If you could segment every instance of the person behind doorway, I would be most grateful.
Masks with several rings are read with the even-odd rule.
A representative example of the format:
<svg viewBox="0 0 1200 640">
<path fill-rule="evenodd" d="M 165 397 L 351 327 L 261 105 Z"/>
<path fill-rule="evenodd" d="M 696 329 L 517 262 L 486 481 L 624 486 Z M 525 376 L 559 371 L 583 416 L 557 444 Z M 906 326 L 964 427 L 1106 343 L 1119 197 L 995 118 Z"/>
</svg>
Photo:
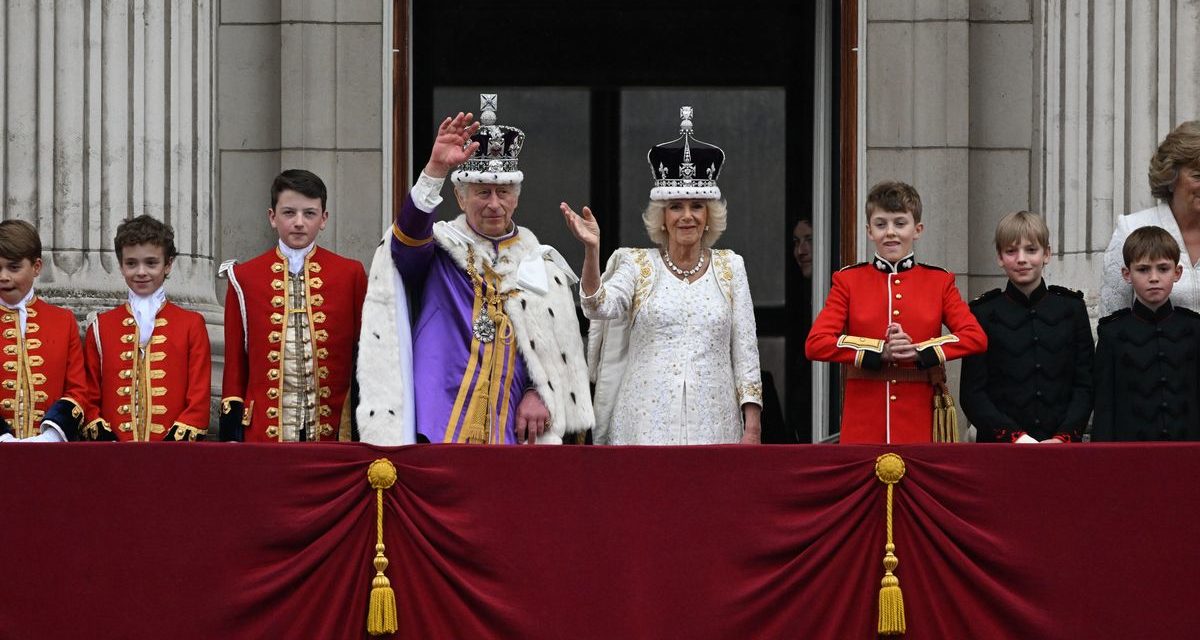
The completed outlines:
<svg viewBox="0 0 1200 640">
<path fill-rule="evenodd" d="M 317 239 L 329 220 L 326 186 L 318 176 L 300 168 L 281 172 L 272 182 L 267 220 L 279 237 L 275 247 L 240 265 L 233 259 L 222 264 L 219 272 L 229 279 L 224 315 L 225 357 L 219 424 L 221 440 L 254 442 L 345 441 L 356 439 L 351 421 L 351 383 L 367 276 L 361 263 L 318 246 Z"/>
<path fill-rule="evenodd" d="M 415 414 L 415 439 L 420 442 L 490 444 L 562 444 L 565 435 L 588 431 L 593 419 L 582 340 L 571 287 L 578 278 L 554 248 L 540 243 L 532 231 L 514 222 L 524 175 L 518 164 L 526 133 L 514 127 L 497 124 L 497 95 L 482 94 L 480 122 L 473 122 L 473 115 L 460 113 L 441 122 L 426 166 L 397 213 L 384 249 L 378 249 L 372 269 L 371 299 L 365 324 L 379 329 L 363 335 L 365 359 L 360 372 L 393 372 L 401 360 L 392 348 L 377 348 L 407 331 L 404 305 L 391 326 L 385 316 L 404 299 L 403 289 L 414 292 L 416 303 L 411 359 L 415 379 L 413 405 L 406 407 L 396 400 L 398 379 L 371 386 L 363 381 L 363 419 L 411 411 Z M 460 213 L 449 221 L 437 221 L 436 210 L 442 199 L 439 193 L 448 175 L 451 179 Z M 381 276 L 399 273 L 400 284 Z M 404 337 L 395 340 L 402 349 Z"/>
<path fill-rule="evenodd" d="M 77 439 L 86 413 L 86 381 L 79 329 L 74 315 L 70 310 L 50 304 L 36 294 L 34 283 L 42 268 L 42 245 L 36 229 L 27 221 L 10 219 L 0 222 L 0 368 L 0 441 L 39 442 L 58 442 Z"/>
<path fill-rule="evenodd" d="M 83 431 L 84 439 L 106 441 L 203 441 L 209 428 L 211 371 L 210 344 L 203 315 L 183 309 L 168 300 L 165 285 L 177 254 L 172 227 L 148 215 L 140 215 L 119 224 L 113 244 L 128 291 L 126 303 L 99 314 L 87 329 L 85 345 L 89 416 Z"/>
<path fill-rule="evenodd" d="M 1162 227 L 1144 226 L 1130 233 L 1122 248 L 1125 265 L 1121 273 L 1134 292 L 1133 304 L 1100 320 L 1095 361 L 1095 411 L 1092 441 L 1200 441 L 1200 314 L 1172 303 L 1170 293 L 1185 269 L 1179 262 L 1181 250 L 1173 235 Z"/>
<path fill-rule="evenodd" d="M 961 403 L 965 414 L 977 430 L 976 442 L 1053 443 L 1079 441 L 1091 415 L 1093 340 L 1082 292 L 1044 283 L 1043 270 L 1052 257 L 1047 224 L 1040 215 L 1023 210 L 1002 217 L 995 232 L 996 260 L 1009 279 L 1005 288 L 988 291 L 971 302 L 969 306 L 987 335 L 989 348 L 985 353 L 964 358 L 961 381 Z"/>
<path fill-rule="evenodd" d="M 900 182 L 882 182 L 871 188 L 866 202 L 867 232 L 876 248 L 873 260 L 845 267 L 834 274 L 826 304 L 815 320 L 805 346 L 808 358 L 847 365 L 840 439 L 844 443 L 912 443 L 933 441 L 935 390 L 942 403 L 946 401 L 944 363 L 950 360 L 985 351 L 988 340 L 957 289 L 953 273 L 915 261 L 914 244 L 923 231 L 921 198 L 913 186 Z M 942 335 L 943 324 L 951 331 Z"/>
<path fill-rule="evenodd" d="M 1101 317 L 1132 305 L 1134 301 L 1132 287 L 1123 276 L 1123 246 L 1127 237 L 1137 228 L 1153 225 L 1166 229 L 1181 248 L 1182 277 L 1171 292 L 1174 305 L 1200 310 L 1200 120 L 1191 120 L 1180 124 L 1164 138 L 1150 161 L 1148 175 L 1151 193 L 1158 201 L 1157 206 L 1120 217 L 1115 224 L 1110 243 L 1104 255 L 1104 267 L 1099 306 Z"/>
<path fill-rule="evenodd" d="M 791 253 L 799 278 L 799 286 L 795 288 L 797 314 L 790 320 L 795 324 L 788 338 L 786 369 L 787 386 L 785 399 L 788 418 L 784 420 L 777 395 L 774 391 L 774 378 L 769 371 L 763 370 L 764 400 L 762 439 L 763 444 L 791 444 L 807 441 L 812 426 L 812 364 L 805 355 L 803 346 L 812 324 L 812 289 L 813 227 L 808 213 L 803 211 L 791 230 Z"/>
<path fill-rule="evenodd" d="M 691 106 L 681 108 L 680 137 L 653 147 L 647 155 L 655 182 L 642 220 L 656 249 L 622 248 L 614 252 L 602 277 L 599 268 L 600 229 L 589 207 L 584 207 L 580 216 L 565 203 L 560 206 L 568 227 L 585 248 L 580 298 L 584 315 L 593 322 L 589 330 L 589 365 L 596 383 L 596 444 L 685 444 L 759 443 L 762 387 L 753 304 L 742 258 L 732 251 L 711 249 L 727 226 L 727 208 L 716 182 L 725 157 L 721 149 L 694 138 Z"/>
</svg>

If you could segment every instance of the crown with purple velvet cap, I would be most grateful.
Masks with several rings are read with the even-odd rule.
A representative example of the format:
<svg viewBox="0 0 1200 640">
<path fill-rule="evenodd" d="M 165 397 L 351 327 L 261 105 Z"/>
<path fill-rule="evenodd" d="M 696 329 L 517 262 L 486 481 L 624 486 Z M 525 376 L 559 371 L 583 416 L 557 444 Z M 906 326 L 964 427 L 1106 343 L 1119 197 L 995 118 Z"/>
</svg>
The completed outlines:
<svg viewBox="0 0 1200 640">
<path fill-rule="evenodd" d="M 518 167 L 518 158 L 525 140 L 524 132 L 514 127 L 496 124 L 496 114 L 498 103 L 498 94 L 480 94 L 480 128 L 472 137 L 472 141 L 480 144 L 473 155 L 453 172 L 451 179 L 456 183 L 519 184 L 523 179 L 523 174 Z"/>
</svg>

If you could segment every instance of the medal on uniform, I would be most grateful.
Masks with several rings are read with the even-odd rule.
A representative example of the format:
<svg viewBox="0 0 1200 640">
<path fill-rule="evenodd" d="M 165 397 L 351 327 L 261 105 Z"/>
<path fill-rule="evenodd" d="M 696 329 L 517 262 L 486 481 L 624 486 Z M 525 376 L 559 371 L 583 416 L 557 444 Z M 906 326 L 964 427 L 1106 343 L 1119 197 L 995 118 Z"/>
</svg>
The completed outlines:
<svg viewBox="0 0 1200 640">
<path fill-rule="evenodd" d="M 475 338 L 480 342 L 485 343 L 489 343 L 494 340 L 496 327 L 485 305 L 481 308 L 478 316 L 473 324 L 473 333 Z"/>
</svg>

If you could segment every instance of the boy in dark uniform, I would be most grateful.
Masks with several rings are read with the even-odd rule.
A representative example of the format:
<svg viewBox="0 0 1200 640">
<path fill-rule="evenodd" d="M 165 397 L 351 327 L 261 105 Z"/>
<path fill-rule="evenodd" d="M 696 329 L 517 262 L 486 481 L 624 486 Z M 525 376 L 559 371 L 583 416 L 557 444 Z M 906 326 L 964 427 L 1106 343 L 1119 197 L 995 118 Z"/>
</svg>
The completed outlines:
<svg viewBox="0 0 1200 640">
<path fill-rule="evenodd" d="M 1037 213 L 1022 211 L 1006 215 L 997 226 L 995 237 L 997 261 L 1010 280 L 1005 288 L 988 291 L 969 304 L 988 337 L 988 352 L 963 359 L 961 401 L 966 416 L 977 429 L 977 442 L 1053 443 L 1079 441 L 1092 410 L 1092 376 L 1093 340 L 1082 292 L 1046 284 L 1041 273 L 1052 257 L 1047 225 Z"/>
<path fill-rule="evenodd" d="M 1120 310 L 1100 320 L 1095 366 L 1096 397 L 1093 441 L 1200 440 L 1200 315 L 1188 309 L 1173 306 L 1169 298 L 1173 286 L 1182 276 L 1179 245 L 1169 232 L 1156 225 L 1138 228 L 1127 239 L 1123 248 L 1124 267 L 1121 274 L 1132 286 L 1135 296 L 1133 307 Z"/>
</svg>

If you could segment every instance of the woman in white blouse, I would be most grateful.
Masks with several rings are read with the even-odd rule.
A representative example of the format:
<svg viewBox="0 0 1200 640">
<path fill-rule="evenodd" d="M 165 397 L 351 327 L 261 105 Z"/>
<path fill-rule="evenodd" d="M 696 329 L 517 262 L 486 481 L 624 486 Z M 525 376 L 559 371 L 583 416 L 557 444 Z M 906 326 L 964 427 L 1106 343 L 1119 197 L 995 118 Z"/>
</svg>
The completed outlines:
<svg viewBox="0 0 1200 640">
<path fill-rule="evenodd" d="M 1122 278 L 1121 269 L 1124 265 L 1122 250 L 1126 238 L 1137 228 L 1153 225 L 1166 229 L 1180 245 L 1183 276 L 1174 286 L 1170 297 L 1173 304 L 1200 311 L 1200 119 L 1181 123 L 1162 142 L 1150 162 L 1149 179 L 1152 195 L 1159 200 L 1157 206 L 1124 216 L 1118 220 L 1105 255 L 1103 280 L 1100 298 L 1100 315 L 1104 316 L 1131 305 L 1133 301 L 1132 287 Z"/>
<path fill-rule="evenodd" d="M 582 312 L 592 321 L 589 339 L 589 367 L 594 383 L 597 418 L 594 439 L 597 444 L 679 444 L 759 443 L 762 391 L 753 304 L 742 258 L 731 251 L 710 248 L 726 227 L 726 208 L 715 182 L 725 153 L 691 136 L 691 108 L 683 107 L 680 138 L 654 147 L 648 155 L 656 182 L 643 218 L 654 249 L 624 248 L 615 251 L 602 278 L 599 267 L 599 228 L 589 207 L 579 216 L 564 202 L 561 207 L 567 226 L 585 248 L 581 293 Z"/>
</svg>

